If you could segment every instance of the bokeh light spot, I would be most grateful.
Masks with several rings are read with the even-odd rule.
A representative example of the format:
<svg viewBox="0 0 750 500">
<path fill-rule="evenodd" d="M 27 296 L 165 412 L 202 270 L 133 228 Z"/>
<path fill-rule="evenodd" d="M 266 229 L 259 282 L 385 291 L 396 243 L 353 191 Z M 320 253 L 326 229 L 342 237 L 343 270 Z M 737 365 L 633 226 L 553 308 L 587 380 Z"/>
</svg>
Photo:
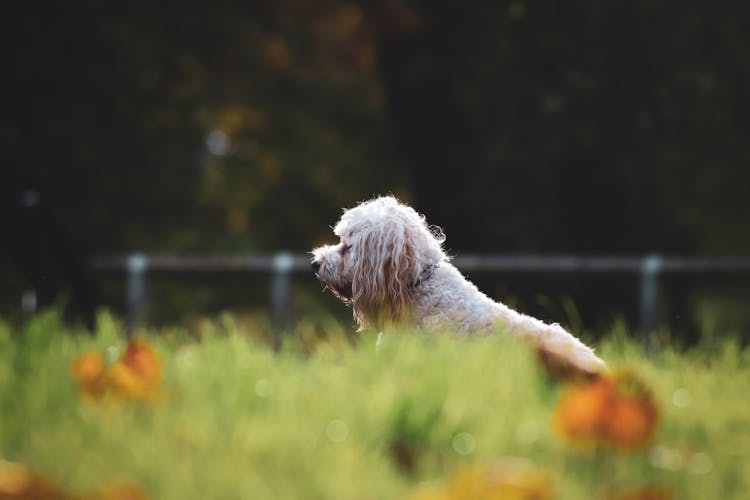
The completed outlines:
<svg viewBox="0 0 750 500">
<path fill-rule="evenodd" d="M 326 428 L 326 435 L 330 441 L 336 443 L 343 442 L 347 437 L 349 432 L 348 425 L 341 420 L 336 419 L 329 422 Z"/>
<path fill-rule="evenodd" d="M 216 156 L 225 156 L 229 153 L 231 146 L 231 141 L 228 135 L 223 131 L 218 129 L 214 129 L 207 135 L 206 142 L 206 147 L 210 153 Z"/>
<path fill-rule="evenodd" d="M 691 402 L 692 397 L 690 393 L 685 387 L 676 389 L 672 396 L 672 402 L 676 407 L 680 408 L 684 408 L 688 406 Z"/>
<path fill-rule="evenodd" d="M 264 378 L 258 380 L 255 384 L 255 392 L 259 397 L 264 398 L 268 397 L 271 389 L 269 381 Z"/>
<path fill-rule="evenodd" d="M 456 453 L 463 455 L 468 455 L 472 453 L 475 449 L 476 444 L 475 439 L 470 433 L 466 432 L 460 432 L 453 437 L 452 444 L 453 448 Z"/>
</svg>

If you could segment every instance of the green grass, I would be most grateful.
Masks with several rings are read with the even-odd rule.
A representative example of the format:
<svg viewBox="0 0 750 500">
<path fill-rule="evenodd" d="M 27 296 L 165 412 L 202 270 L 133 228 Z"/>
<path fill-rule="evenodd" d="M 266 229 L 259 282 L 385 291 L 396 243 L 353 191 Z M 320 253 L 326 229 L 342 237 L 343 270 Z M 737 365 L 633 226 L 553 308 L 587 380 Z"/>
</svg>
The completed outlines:
<svg viewBox="0 0 750 500">
<path fill-rule="evenodd" d="M 614 367 L 632 368 L 651 387 L 661 408 L 662 422 L 653 444 L 641 453 L 625 454 L 609 450 L 574 450 L 555 435 L 549 423 L 562 386 L 544 376 L 527 347 L 501 337 L 479 340 L 425 339 L 410 335 L 393 336 L 376 354 L 373 335 L 365 334 L 353 346 L 336 323 L 299 325 L 296 338 L 278 354 L 256 341 L 253 323 L 239 327 L 230 316 L 201 326 L 197 335 L 175 330 L 144 332 L 165 360 L 161 396 L 155 404 L 93 404 L 80 399 L 69 369 L 73 357 L 94 347 L 113 360 L 124 345 L 122 328 L 109 314 L 101 314 L 94 334 L 67 331 L 55 313 L 48 313 L 17 330 L 0 324 L 0 457 L 32 466 L 65 485 L 80 491 L 123 478 L 140 482 L 155 499 L 223 498 L 274 499 L 404 499 L 421 484 L 443 480 L 464 464 L 483 464 L 510 457 L 526 460 L 549 475 L 556 498 L 600 498 L 612 492 L 653 483 L 669 487 L 677 498 L 745 498 L 750 488 L 750 355 L 730 340 L 680 353 L 665 347 L 655 356 L 648 356 L 620 330 L 614 331 L 597 350 Z"/>
</svg>

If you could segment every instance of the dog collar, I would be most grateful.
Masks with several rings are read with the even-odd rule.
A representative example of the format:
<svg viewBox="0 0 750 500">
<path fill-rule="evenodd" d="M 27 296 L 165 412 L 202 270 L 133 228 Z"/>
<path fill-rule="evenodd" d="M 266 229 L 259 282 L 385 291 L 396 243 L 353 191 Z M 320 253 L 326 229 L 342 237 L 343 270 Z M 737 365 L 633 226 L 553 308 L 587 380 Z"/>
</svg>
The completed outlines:
<svg viewBox="0 0 750 500">
<path fill-rule="evenodd" d="M 417 288 L 426 281 L 431 278 L 435 270 L 439 267 L 437 263 L 434 263 L 425 268 L 420 274 L 417 279 L 413 284 L 413 288 Z"/>
</svg>

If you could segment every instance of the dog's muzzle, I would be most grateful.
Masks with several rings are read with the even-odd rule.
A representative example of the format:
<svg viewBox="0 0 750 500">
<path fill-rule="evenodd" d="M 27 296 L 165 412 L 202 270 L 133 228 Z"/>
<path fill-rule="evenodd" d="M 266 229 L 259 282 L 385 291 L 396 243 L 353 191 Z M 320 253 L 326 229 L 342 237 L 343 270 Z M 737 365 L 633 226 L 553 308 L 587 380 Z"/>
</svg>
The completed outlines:
<svg viewBox="0 0 750 500">
<path fill-rule="evenodd" d="M 320 273 L 320 270 L 322 266 L 322 262 L 318 260 L 311 260 L 311 267 L 314 272 L 316 277 L 329 289 L 338 297 L 344 301 L 348 302 L 352 300 L 353 292 L 351 283 L 336 283 L 322 277 Z"/>
</svg>

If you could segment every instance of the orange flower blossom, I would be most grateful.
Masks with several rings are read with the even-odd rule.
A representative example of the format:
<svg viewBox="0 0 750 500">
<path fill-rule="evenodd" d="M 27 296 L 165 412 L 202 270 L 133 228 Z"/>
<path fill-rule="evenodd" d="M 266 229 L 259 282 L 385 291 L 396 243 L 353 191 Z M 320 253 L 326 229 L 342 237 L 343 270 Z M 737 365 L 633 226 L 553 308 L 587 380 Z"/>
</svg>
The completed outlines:
<svg viewBox="0 0 750 500">
<path fill-rule="evenodd" d="M 96 400 L 108 394 L 121 399 L 152 401 L 158 396 L 162 375 L 162 361 L 156 350 L 146 340 L 136 339 L 129 342 L 118 360 L 110 366 L 106 366 L 103 356 L 95 351 L 90 351 L 83 354 L 74 359 L 71 365 L 71 370 L 79 386 L 83 398 Z"/>
<path fill-rule="evenodd" d="M 565 389 L 553 414 L 553 426 L 559 434 L 572 443 L 580 445 L 594 445 L 607 444 L 626 451 L 635 451 L 644 447 L 651 439 L 657 427 L 659 413 L 650 391 L 636 376 L 628 372 L 601 375 L 586 383 L 569 386 Z"/>
<path fill-rule="evenodd" d="M 614 500 L 671 500 L 673 497 L 671 490 L 661 486 L 646 486 L 624 492 L 618 493 L 610 497 Z"/>
</svg>

